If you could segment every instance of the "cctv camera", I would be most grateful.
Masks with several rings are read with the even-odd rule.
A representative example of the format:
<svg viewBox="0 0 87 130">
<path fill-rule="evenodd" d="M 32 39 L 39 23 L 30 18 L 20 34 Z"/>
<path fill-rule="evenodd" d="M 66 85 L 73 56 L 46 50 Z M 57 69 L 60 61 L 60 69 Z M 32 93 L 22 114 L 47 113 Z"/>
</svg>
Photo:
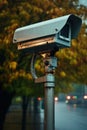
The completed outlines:
<svg viewBox="0 0 87 130">
<path fill-rule="evenodd" d="M 70 47 L 71 45 L 71 40 L 77 37 L 81 27 L 82 21 L 79 17 L 72 14 L 68 15 L 53 19 L 37 23 L 27 26 L 16 29 L 14 35 L 13 39 L 13 43 L 18 43 L 18 50 L 23 50 L 24 52 L 35 53 L 45 53 L 50 51 L 57 50 L 60 48 Z"/>
</svg>

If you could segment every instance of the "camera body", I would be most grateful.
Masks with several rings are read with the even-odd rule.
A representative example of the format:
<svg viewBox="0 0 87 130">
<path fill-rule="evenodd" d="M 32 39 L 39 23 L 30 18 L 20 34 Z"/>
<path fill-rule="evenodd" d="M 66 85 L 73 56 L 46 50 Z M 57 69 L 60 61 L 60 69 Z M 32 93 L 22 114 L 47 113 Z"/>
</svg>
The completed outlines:
<svg viewBox="0 0 87 130">
<path fill-rule="evenodd" d="M 14 35 L 13 39 L 13 43 L 18 43 L 18 50 L 23 50 L 24 52 L 33 53 L 45 53 L 51 51 L 56 51 L 60 48 L 70 47 L 71 45 L 71 40 L 77 37 L 81 27 L 82 21 L 80 18 L 72 14 L 71 14 L 69 15 L 68 15 L 60 17 L 45 21 L 37 23 L 27 26 L 16 29 Z"/>
</svg>

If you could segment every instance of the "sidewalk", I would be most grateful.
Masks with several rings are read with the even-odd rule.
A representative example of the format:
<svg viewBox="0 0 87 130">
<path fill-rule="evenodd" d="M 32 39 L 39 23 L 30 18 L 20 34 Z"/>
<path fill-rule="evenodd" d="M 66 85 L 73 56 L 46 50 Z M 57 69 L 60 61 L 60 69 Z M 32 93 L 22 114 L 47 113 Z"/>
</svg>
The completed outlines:
<svg viewBox="0 0 87 130">
<path fill-rule="evenodd" d="M 21 126 L 22 118 L 22 110 L 20 105 L 16 106 L 12 106 L 12 107 L 7 114 L 5 123 L 4 128 L 4 130 L 21 130 L 21 128 L 22 124 Z M 39 109 L 39 111 L 35 112 L 32 110 L 30 111 L 28 108 L 26 119 L 26 130 L 44 130 L 44 110 L 43 109 Z"/>
</svg>

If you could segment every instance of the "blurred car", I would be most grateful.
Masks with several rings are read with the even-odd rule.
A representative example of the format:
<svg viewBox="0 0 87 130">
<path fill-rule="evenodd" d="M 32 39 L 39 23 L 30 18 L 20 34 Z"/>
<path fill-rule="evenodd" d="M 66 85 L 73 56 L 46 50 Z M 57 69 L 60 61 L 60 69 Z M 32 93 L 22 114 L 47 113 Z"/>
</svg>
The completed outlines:
<svg viewBox="0 0 87 130">
<path fill-rule="evenodd" d="M 67 95 L 66 98 L 66 103 L 69 104 L 82 104 L 87 105 L 87 95 Z"/>
<path fill-rule="evenodd" d="M 74 95 L 67 95 L 66 98 L 66 103 L 71 104 L 80 104 L 82 99 L 81 98 L 80 96 Z"/>
</svg>

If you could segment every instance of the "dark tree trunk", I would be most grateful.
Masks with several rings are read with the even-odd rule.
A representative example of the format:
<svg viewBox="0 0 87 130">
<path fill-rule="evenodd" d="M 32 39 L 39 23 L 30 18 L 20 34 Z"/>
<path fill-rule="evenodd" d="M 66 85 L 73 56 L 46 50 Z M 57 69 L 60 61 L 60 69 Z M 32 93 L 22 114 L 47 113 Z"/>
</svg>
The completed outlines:
<svg viewBox="0 0 87 130">
<path fill-rule="evenodd" d="M 39 103 L 37 99 L 38 98 L 34 98 L 34 113 L 37 113 L 39 111 L 38 107 Z"/>
<path fill-rule="evenodd" d="M 4 91 L 0 89 L 0 130 L 3 130 L 5 118 L 6 116 L 6 114 L 8 110 L 12 100 L 13 94 L 8 92 L 9 91 Z"/>
<path fill-rule="evenodd" d="M 27 110 L 29 99 L 30 98 L 26 96 L 22 96 L 24 97 L 21 99 L 23 99 L 22 106 L 22 130 L 26 130 L 26 120 Z"/>
</svg>

